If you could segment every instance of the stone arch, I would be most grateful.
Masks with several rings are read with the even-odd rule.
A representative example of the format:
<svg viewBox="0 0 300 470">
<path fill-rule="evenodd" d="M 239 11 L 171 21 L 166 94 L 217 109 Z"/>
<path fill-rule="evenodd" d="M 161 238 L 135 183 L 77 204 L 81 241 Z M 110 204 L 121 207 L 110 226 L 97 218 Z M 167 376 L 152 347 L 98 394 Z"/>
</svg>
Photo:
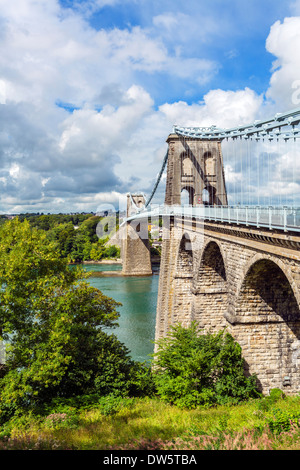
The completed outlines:
<svg viewBox="0 0 300 470">
<path fill-rule="evenodd" d="M 193 205 L 195 191 L 193 187 L 191 186 L 184 186 L 181 191 L 181 204 L 184 206 L 187 200 L 189 205 Z"/>
<path fill-rule="evenodd" d="M 202 201 L 204 205 L 210 205 L 210 194 L 207 188 L 204 188 L 202 192 Z"/>
<path fill-rule="evenodd" d="M 259 262 L 264 260 L 268 260 L 272 262 L 278 266 L 281 270 L 287 279 L 289 283 L 299 306 L 300 306 L 300 294 L 292 275 L 286 264 L 280 259 L 276 258 L 272 256 L 268 256 L 258 253 L 250 259 L 246 265 L 243 270 L 243 276 L 240 280 L 237 286 L 237 298 L 244 282 L 247 276 L 253 265 Z"/>
<path fill-rule="evenodd" d="M 247 267 L 245 275 L 239 287 L 235 304 L 234 329 L 234 336 L 243 349 L 243 354 L 251 374 L 256 373 L 262 390 L 267 390 L 276 387 L 285 388 L 290 392 L 300 392 L 300 314 L 299 303 L 294 292 L 292 279 L 285 265 L 279 260 L 257 255 Z"/>
<path fill-rule="evenodd" d="M 192 294 L 193 264 L 193 249 L 190 237 L 187 233 L 184 233 L 179 244 L 178 252 L 176 262 L 176 267 L 174 279 L 174 293 L 172 315 L 172 324 L 180 323 L 186 326 L 190 324 L 191 318 L 192 298 Z"/>
<path fill-rule="evenodd" d="M 203 204 L 206 205 L 213 206 L 215 202 L 215 199 L 216 189 L 214 186 L 208 185 L 203 188 L 202 195 Z"/>
<path fill-rule="evenodd" d="M 177 258 L 176 267 L 176 275 L 187 276 L 193 275 L 193 251 L 192 242 L 189 233 L 184 233 L 180 241 Z"/>
<path fill-rule="evenodd" d="M 194 284 L 194 292 L 195 296 L 194 300 L 193 317 L 199 324 L 200 328 L 207 330 L 218 330 L 226 326 L 225 316 L 227 312 L 228 304 L 228 295 L 227 276 L 223 250 L 217 242 L 210 240 L 203 248 L 196 280 Z"/>
</svg>

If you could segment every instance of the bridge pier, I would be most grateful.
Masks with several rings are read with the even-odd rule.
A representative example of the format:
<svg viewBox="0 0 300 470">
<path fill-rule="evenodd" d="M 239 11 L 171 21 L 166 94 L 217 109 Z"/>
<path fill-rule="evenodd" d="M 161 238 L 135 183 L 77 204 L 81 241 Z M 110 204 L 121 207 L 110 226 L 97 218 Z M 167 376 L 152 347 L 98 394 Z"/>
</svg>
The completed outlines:
<svg viewBox="0 0 300 470">
<path fill-rule="evenodd" d="M 194 225 L 192 220 L 183 220 L 177 219 L 177 230 L 171 229 L 169 238 L 163 242 L 157 309 L 156 332 L 156 341 L 167 334 L 171 326 L 180 323 L 187 326 L 191 321 L 196 321 L 202 333 L 209 332 L 215 333 L 225 328 L 241 346 L 244 359 L 246 373 L 257 375 L 259 389 L 266 395 L 273 388 L 280 388 L 288 395 L 300 394 L 300 233 L 289 233 L 288 238 L 281 232 L 213 222 Z"/>
<path fill-rule="evenodd" d="M 122 258 L 122 276 L 148 276 L 152 275 L 152 271 L 149 239 L 148 234 L 148 220 L 143 219 L 139 220 L 135 220 L 127 221 L 123 236 L 121 252 Z M 127 196 L 127 217 L 130 217 L 138 208 L 142 207 L 145 203 L 144 195 L 140 194 L 128 195 Z"/>
</svg>

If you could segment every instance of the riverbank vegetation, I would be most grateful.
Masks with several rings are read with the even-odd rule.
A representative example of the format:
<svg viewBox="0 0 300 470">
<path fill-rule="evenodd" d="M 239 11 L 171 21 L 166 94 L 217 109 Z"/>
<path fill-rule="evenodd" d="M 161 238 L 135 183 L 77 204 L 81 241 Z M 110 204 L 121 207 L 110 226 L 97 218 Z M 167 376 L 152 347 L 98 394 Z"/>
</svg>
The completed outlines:
<svg viewBox="0 0 300 470">
<path fill-rule="evenodd" d="M 98 261 L 104 259 L 114 259 L 120 257 L 120 250 L 118 246 L 113 245 L 107 246 L 106 243 L 111 235 L 110 231 L 111 227 L 118 228 L 118 218 L 114 219 L 110 227 L 104 227 L 101 231 L 101 238 L 97 234 L 97 226 L 104 220 L 103 217 L 92 214 L 24 214 L 18 217 L 20 221 L 27 220 L 32 228 L 36 228 L 45 231 L 48 240 L 56 243 L 57 248 L 59 255 L 63 258 L 68 258 L 70 262 L 76 263 L 93 260 Z"/>
<path fill-rule="evenodd" d="M 117 326 L 119 304 L 87 283 L 86 274 L 80 267 L 70 269 L 67 258 L 60 255 L 57 241 L 49 239 L 45 230 L 34 227 L 26 220 L 22 222 L 17 218 L 0 225 L 0 341 L 0 449 L 235 449 L 279 449 L 283 446 L 297 448 L 299 441 L 300 397 L 286 398 L 281 390 L 272 390 L 269 397 L 262 397 L 258 391 L 255 376 L 246 377 L 240 347 L 225 330 L 215 334 L 200 334 L 195 323 L 186 329 L 179 325 L 171 329 L 167 337 L 158 342 L 155 357 L 155 367 L 132 360 L 130 352 L 113 334 L 113 328 Z"/>
</svg>

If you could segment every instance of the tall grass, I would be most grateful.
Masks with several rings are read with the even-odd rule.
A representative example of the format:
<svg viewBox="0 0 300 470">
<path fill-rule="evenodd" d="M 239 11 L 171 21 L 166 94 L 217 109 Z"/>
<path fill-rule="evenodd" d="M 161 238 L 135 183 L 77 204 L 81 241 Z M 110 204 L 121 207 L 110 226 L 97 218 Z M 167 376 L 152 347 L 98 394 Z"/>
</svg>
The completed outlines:
<svg viewBox="0 0 300 470">
<path fill-rule="evenodd" d="M 182 410 L 156 399 L 134 399 L 116 402 L 114 408 L 113 401 L 103 402 L 87 409 L 67 407 L 50 413 L 46 416 L 31 415 L 19 417 L 0 430 L 0 450 L 13 449 L 70 449 L 79 450 L 122 449 L 127 450 L 131 449 L 200 450 L 251 450 L 300 449 L 300 432 L 299 423 L 300 397 L 278 399 L 274 401 L 266 399 L 252 400 L 237 406 L 220 406 L 209 409 Z"/>
</svg>

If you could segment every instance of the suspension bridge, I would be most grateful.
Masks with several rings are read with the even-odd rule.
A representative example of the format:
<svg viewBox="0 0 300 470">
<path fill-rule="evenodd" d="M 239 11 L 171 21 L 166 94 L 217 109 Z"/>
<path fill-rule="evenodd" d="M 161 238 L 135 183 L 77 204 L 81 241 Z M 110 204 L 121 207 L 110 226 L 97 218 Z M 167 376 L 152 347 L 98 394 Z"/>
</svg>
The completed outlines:
<svg viewBox="0 0 300 470">
<path fill-rule="evenodd" d="M 153 188 L 148 198 L 142 193 L 128 194 L 126 218 L 123 223 L 122 261 L 124 275 L 148 275 L 152 273 L 148 235 L 148 220 L 161 218 L 163 222 L 162 249 L 156 323 L 156 340 L 166 335 L 171 326 L 179 322 L 186 325 L 195 320 L 201 330 L 214 332 L 226 327 L 242 347 L 247 372 L 257 374 L 259 388 L 265 393 L 278 386 L 291 394 L 300 392 L 300 207 L 299 202 L 300 112 L 299 108 L 249 125 L 226 129 L 211 127 L 182 127 L 175 125 L 167 140 L 168 148 Z M 159 200 L 162 196 L 163 183 L 164 201 Z"/>
<path fill-rule="evenodd" d="M 191 203 L 179 204 L 171 209 L 163 204 L 151 204 L 161 180 L 168 162 L 169 150 L 165 156 L 152 191 L 148 199 L 144 194 L 144 203 L 142 207 L 136 206 L 131 196 L 132 209 L 129 219 L 169 215 L 173 212 L 177 215 L 190 215 L 196 217 L 232 223 L 267 226 L 271 228 L 300 231 L 300 208 L 295 203 L 299 197 L 298 186 L 296 182 L 300 159 L 300 126 L 300 107 L 287 113 L 277 114 L 272 118 L 264 121 L 256 121 L 252 124 L 228 129 L 222 129 L 212 126 L 207 128 L 174 126 L 173 131 L 176 135 L 182 137 L 184 147 L 187 141 L 192 139 L 207 143 L 207 150 L 210 142 L 221 142 L 224 148 L 222 152 L 229 164 L 240 167 L 236 175 L 239 181 L 231 182 L 231 192 L 228 196 L 232 200 L 232 205 L 217 203 L 210 206 L 209 189 L 205 188 L 208 193 L 206 201 L 200 197 Z M 185 174 L 186 190 L 191 191 L 189 183 L 195 179 L 195 170 L 193 166 L 189 174 Z M 280 157 L 284 159 L 274 176 L 274 166 Z M 290 164 L 291 168 L 281 168 L 284 163 Z M 244 190 L 244 195 L 242 186 L 246 182 L 248 192 Z M 257 172 L 256 181 L 254 172 Z M 228 171 L 232 170 L 229 165 Z M 229 174 L 229 179 L 233 176 Z M 248 203 L 243 205 L 243 201 Z"/>
</svg>

